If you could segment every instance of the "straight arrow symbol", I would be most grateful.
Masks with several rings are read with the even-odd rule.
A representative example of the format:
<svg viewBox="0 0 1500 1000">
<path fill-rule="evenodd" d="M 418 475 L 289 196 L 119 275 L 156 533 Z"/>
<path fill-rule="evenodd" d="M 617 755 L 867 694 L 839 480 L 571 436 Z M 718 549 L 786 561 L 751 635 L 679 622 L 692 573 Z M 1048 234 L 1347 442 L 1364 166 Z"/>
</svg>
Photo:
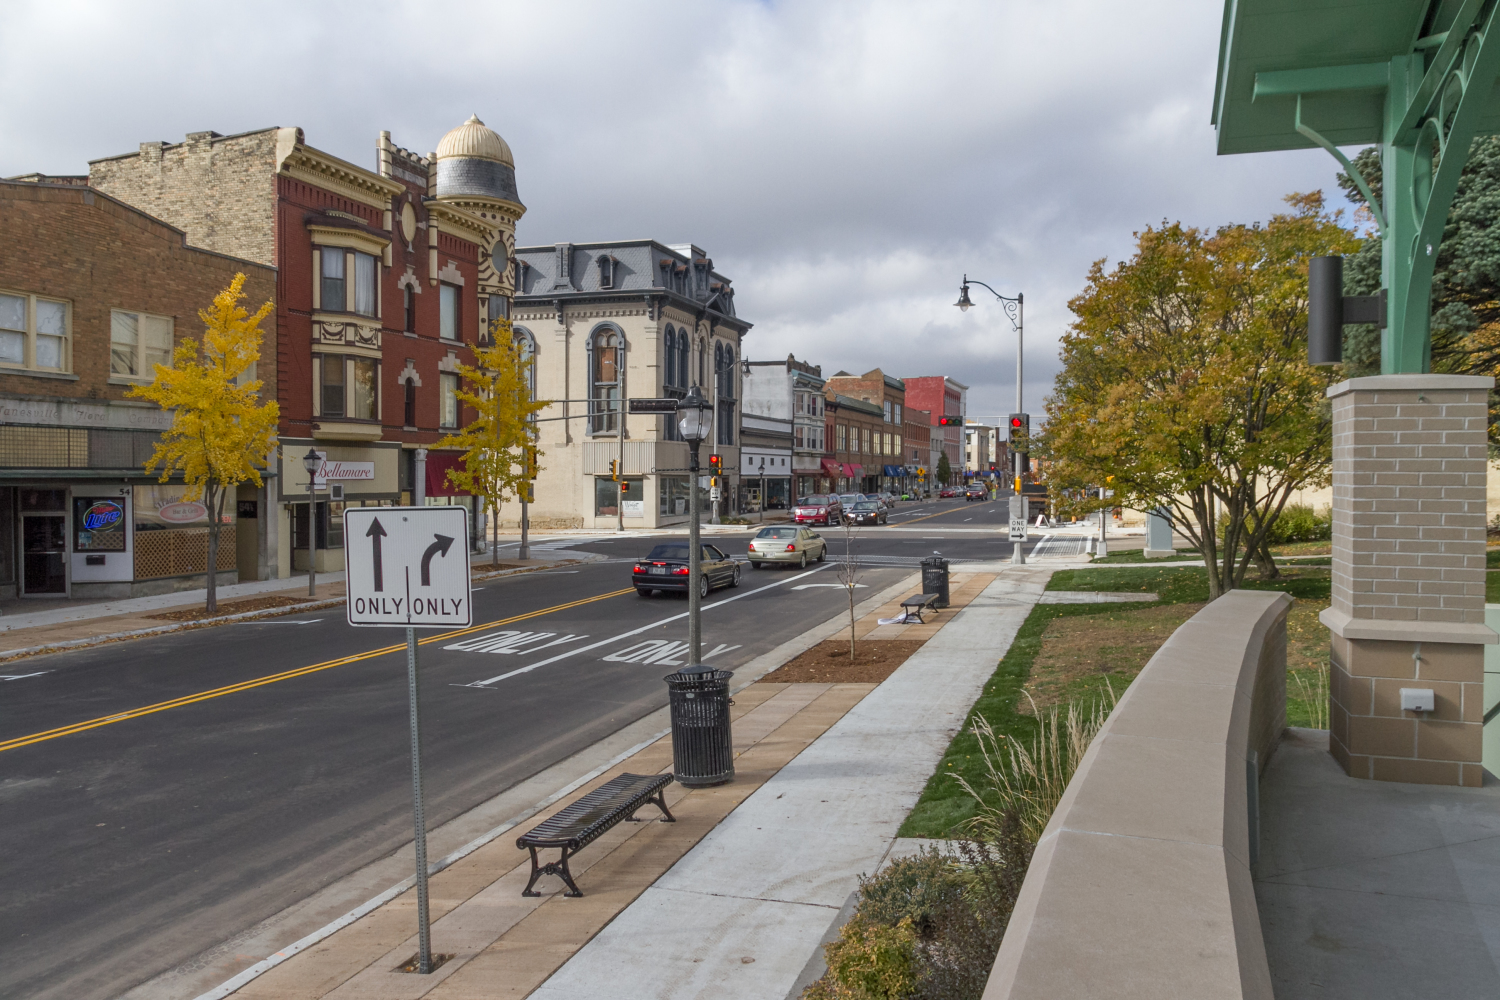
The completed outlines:
<svg viewBox="0 0 1500 1000">
<path fill-rule="evenodd" d="M 365 536 L 371 538 L 373 553 L 373 571 L 374 591 L 379 592 L 383 591 L 382 539 L 387 533 L 377 518 L 372 518 L 372 522 Z M 425 574 L 425 561 L 424 563 L 424 576 Z"/>
<path fill-rule="evenodd" d="M 440 554 L 445 557 L 454 540 L 454 538 L 434 533 L 435 542 L 427 547 L 422 557 L 420 569 L 420 584 L 425 587 L 430 585 L 430 567 L 433 556 Z"/>
</svg>

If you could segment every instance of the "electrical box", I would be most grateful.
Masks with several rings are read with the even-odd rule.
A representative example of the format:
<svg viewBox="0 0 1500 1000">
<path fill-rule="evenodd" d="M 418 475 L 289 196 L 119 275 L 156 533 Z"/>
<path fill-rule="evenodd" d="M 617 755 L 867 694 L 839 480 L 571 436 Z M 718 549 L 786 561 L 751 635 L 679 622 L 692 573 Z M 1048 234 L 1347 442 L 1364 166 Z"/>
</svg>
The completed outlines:
<svg viewBox="0 0 1500 1000">
<path fill-rule="evenodd" d="M 1426 712 L 1431 712 L 1435 710 L 1435 698 L 1433 689 L 1400 688 L 1401 707 L 1403 711 Z"/>
</svg>

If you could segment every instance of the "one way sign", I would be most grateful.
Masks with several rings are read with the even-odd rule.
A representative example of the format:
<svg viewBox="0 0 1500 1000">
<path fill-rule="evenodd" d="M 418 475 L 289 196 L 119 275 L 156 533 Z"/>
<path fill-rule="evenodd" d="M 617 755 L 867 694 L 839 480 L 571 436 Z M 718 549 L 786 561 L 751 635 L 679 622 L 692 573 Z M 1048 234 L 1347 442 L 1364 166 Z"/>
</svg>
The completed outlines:
<svg viewBox="0 0 1500 1000">
<path fill-rule="evenodd" d="M 472 622 L 468 552 L 468 510 L 459 506 L 349 508 L 344 513 L 347 614 L 349 624 L 357 626 L 432 627 L 468 626 Z"/>
</svg>

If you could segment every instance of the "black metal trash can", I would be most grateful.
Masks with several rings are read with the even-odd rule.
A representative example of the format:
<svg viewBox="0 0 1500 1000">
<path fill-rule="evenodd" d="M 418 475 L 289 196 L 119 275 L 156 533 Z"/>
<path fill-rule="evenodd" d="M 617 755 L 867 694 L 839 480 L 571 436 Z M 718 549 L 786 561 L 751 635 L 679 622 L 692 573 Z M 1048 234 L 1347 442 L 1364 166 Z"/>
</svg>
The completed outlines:
<svg viewBox="0 0 1500 1000">
<path fill-rule="evenodd" d="M 668 685 L 674 761 L 674 776 L 677 782 L 687 787 L 703 787 L 728 783 L 734 776 L 732 737 L 729 712 L 730 700 L 728 682 L 734 673 L 703 665 L 691 665 L 663 678 Z"/>
<path fill-rule="evenodd" d="M 935 593 L 939 595 L 935 606 L 939 608 L 948 608 L 950 599 L 949 582 L 949 562 L 944 558 L 935 556 L 922 559 L 922 593 Z"/>
</svg>

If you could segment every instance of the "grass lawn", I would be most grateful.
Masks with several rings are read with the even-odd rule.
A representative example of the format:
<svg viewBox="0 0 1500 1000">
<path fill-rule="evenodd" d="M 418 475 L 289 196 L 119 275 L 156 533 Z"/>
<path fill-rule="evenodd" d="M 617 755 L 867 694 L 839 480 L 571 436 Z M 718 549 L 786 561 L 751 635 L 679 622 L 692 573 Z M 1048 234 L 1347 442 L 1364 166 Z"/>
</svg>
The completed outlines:
<svg viewBox="0 0 1500 1000">
<path fill-rule="evenodd" d="M 974 707 L 900 831 L 902 837 L 946 837 L 974 814 L 973 803 L 951 776 L 958 773 L 979 788 L 983 764 L 970 728 L 974 713 L 984 716 L 998 735 L 1029 743 L 1039 726 L 1023 688 L 1044 712 L 1054 705 L 1064 712 L 1070 704 L 1087 711 L 1111 689 L 1118 696 L 1175 628 L 1208 602 L 1207 574 L 1200 569 L 1151 566 L 1059 571 L 1053 574 L 1048 590 L 1158 593 L 1159 602 L 1100 605 L 1035 605 Z M 1290 563 L 1282 566 L 1282 579 L 1273 581 L 1245 580 L 1245 588 L 1283 590 L 1297 599 L 1288 617 L 1288 725 L 1306 726 L 1315 721 L 1315 703 L 1327 696 L 1314 691 L 1306 699 L 1296 677 L 1310 684 L 1327 657 L 1328 634 L 1316 615 L 1331 602 L 1329 570 Z"/>
<path fill-rule="evenodd" d="M 1194 562 L 1202 560 L 1202 556 L 1195 549 L 1177 549 L 1175 556 L 1147 559 L 1143 555 L 1141 549 L 1129 549 L 1112 552 L 1105 557 L 1092 560 L 1091 565 L 1105 565 L 1123 563 L 1145 563 Z"/>
<path fill-rule="evenodd" d="M 1500 572 L 1492 573 L 1486 572 L 1486 595 L 1485 597 L 1486 603 L 1500 603 Z"/>
<path fill-rule="evenodd" d="M 1487 568 L 1500 568 L 1500 548 L 1487 548 L 1486 553 L 1486 564 Z"/>
</svg>

